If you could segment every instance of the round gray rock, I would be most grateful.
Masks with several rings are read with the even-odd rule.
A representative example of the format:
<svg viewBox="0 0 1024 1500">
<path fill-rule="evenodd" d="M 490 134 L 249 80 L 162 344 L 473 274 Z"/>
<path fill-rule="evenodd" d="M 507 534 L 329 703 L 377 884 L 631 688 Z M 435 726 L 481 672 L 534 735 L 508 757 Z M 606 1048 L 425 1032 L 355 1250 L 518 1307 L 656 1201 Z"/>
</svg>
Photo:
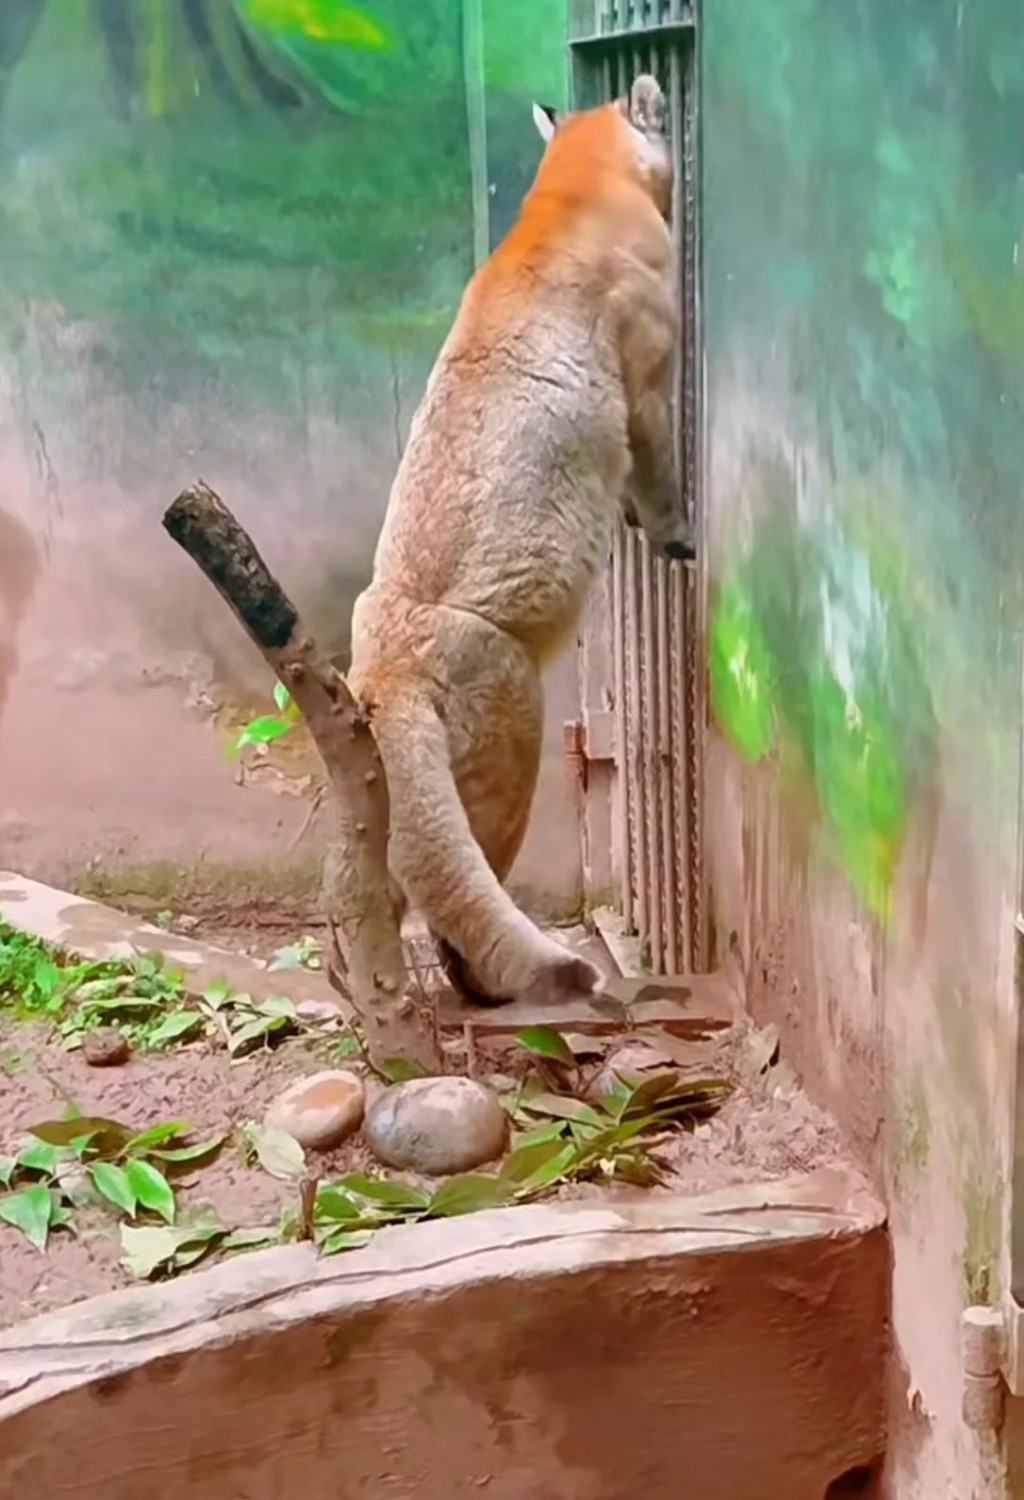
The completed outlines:
<svg viewBox="0 0 1024 1500">
<path fill-rule="evenodd" d="M 270 1105 L 265 1118 L 267 1126 L 288 1132 L 305 1149 L 330 1150 L 355 1131 L 362 1122 L 365 1108 L 365 1094 L 362 1080 L 354 1073 L 344 1070 L 327 1070 L 296 1080 Z"/>
<path fill-rule="evenodd" d="M 495 1091 L 466 1077 L 442 1077 L 411 1080 L 388 1088 L 369 1106 L 363 1135 L 376 1156 L 386 1165 L 434 1176 L 443 1176 L 469 1170 L 493 1159 L 502 1153 L 508 1137 L 508 1118 Z"/>
</svg>

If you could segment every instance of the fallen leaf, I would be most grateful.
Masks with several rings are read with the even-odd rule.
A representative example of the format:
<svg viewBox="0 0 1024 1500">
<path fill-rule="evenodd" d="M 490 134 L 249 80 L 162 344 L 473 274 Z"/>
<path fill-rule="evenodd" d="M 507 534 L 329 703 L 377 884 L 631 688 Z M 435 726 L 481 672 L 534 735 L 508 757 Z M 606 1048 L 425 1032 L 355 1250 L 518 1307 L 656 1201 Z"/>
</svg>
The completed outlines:
<svg viewBox="0 0 1024 1500">
<path fill-rule="evenodd" d="M 250 1129 L 249 1137 L 260 1165 L 272 1176 L 280 1180 L 299 1180 L 305 1172 L 305 1153 L 297 1140 L 286 1132 L 278 1128 L 266 1126 L 255 1126 Z"/>
<path fill-rule="evenodd" d="M 101 1196 L 128 1215 L 134 1217 L 137 1204 L 137 1194 L 125 1170 L 121 1167 L 112 1163 L 101 1161 L 97 1161 L 90 1164 L 87 1171 L 95 1187 Z"/>
<path fill-rule="evenodd" d="M 139 1279 L 147 1279 L 163 1268 L 172 1269 L 175 1258 L 180 1250 L 189 1245 L 203 1246 L 204 1251 L 212 1246 L 212 1242 L 224 1237 L 226 1231 L 219 1225 L 159 1226 L 136 1226 L 121 1224 L 120 1231 L 122 1262 L 129 1271 Z"/>
<path fill-rule="evenodd" d="M 429 1202 L 429 1217 L 450 1217 L 502 1206 L 508 1203 L 513 1193 L 513 1185 L 500 1177 L 477 1173 L 464 1173 L 449 1178 L 436 1190 Z"/>
<path fill-rule="evenodd" d="M 132 1159 L 127 1162 L 125 1169 L 127 1178 L 140 1206 L 158 1214 L 168 1225 L 174 1222 L 176 1207 L 173 1190 L 161 1171 L 150 1162 L 140 1159 Z"/>
<path fill-rule="evenodd" d="M 522 1047 L 536 1056 L 572 1067 L 575 1063 L 574 1053 L 560 1033 L 552 1028 L 544 1026 L 525 1028 L 516 1034 L 515 1040 Z"/>
<path fill-rule="evenodd" d="M 48 1186 L 40 1182 L 0 1198 L 0 1219 L 19 1229 L 34 1246 L 41 1251 L 45 1251 L 50 1228 L 53 1222 L 55 1200 Z"/>
</svg>

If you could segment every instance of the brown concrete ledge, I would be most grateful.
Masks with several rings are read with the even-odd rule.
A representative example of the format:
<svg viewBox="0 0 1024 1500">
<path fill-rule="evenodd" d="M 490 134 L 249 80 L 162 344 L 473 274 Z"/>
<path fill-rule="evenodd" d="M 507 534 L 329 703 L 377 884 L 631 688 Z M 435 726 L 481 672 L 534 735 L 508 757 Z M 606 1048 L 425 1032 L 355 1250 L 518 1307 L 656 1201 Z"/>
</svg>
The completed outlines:
<svg viewBox="0 0 1024 1500">
<path fill-rule="evenodd" d="M 4 1500 L 402 1500 L 796 1500 L 823 1500 L 830 1481 L 882 1451 L 890 1260 L 881 1210 L 857 1178 L 826 1171 L 797 1181 L 686 1198 L 667 1196 L 503 1210 L 380 1233 L 367 1249 L 323 1261 L 304 1245 L 257 1253 L 167 1284 L 110 1294 L 0 1333 L 0 1497 Z"/>
<path fill-rule="evenodd" d="M 193 992 L 220 981 L 259 998 L 284 993 L 296 1001 L 315 1000 L 338 1004 L 338 997 L 322 973 L 306 970 L 271 971 L 263 962 L 200 940 L 177 935 L 94 900 L 69 893 L 11 872 L 0 871 L 0 918 L 20 930 L 89 959 L 127 958 L 134 952 L 161 952 L 171 966 L 184 971 Z M 727 1027 L 736 1020 L 742 1002 L 730 978 L 720 973 L 666 980 L 620 976 L 609 981 L 608 995 L 630 1006 L 635 1023 L 656 1025 L 685 1036 L 701 1036 Z M 621 1025 L 605 1008 L 580 998 L 555 1009 L 519 1002 L 490 1009 L 466 1005 L 447 988 L 438 994 L 438 1016 L 443 1029 L 459 1030 L 467 1023 L 484 1033 L 510 1033 L 529 1026 L 544 1024 L 593 1031 L 611 1031 Z"/>
</svg>

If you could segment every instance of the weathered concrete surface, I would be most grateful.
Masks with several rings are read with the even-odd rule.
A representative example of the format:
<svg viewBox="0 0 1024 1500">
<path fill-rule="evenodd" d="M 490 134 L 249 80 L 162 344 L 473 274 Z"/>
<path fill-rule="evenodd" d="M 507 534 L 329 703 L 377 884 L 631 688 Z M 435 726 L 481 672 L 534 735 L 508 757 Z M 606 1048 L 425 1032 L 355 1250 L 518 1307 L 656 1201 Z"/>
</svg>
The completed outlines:
<svg viewBox="0 0 1024 1500">
<path fill-rule="evenodd" d="M 214 704 L 226 695 L 265 713 L 270 707 L 271 678 L 216 594 L 159 531 L 159 513 L 176 492 L 170 483 L 161 496 L 151 495 L 153 543 L 133 529 L 108 537 L 109 551 L 132 577 L 109 577 L 88 536 L 67 521 L 64 549 L 47 561 L 24 619 L 19 595 L 17 640 L 5 610 L 0 577 L 0 669 L 6 701 L 0 726 L 0 859 L 44 880 L 68 885 L 89 872 L 112 879 L 119 894 L 145 894 L 154 865 L 171 881 L 160 904 L 182 908 L 192 886 L 202 887 L 210 865 L 221 867 L 218 894 L 231 906 L 233 868 L 237 868 L 237 905 L 250 907 L 260 895 L 259 870 L 266 870 L 262 899 L 274 907 L 284 884 L 306 910 L 315 903 L 316 864 L 329 836 L 330 820 L 322 811 L 308 826 L 309 799 L 282 780 L 262 777 L 240 786 L 237 765 L 222 754 L 226 738 L 209 720 Z M 534 815 L 509 885 L 519 902 L 542 920 L 559 920 L 579 909 L 581 897 L 580 848 L 574 789 L 563 755 L 563 721 L 577 713 L 576 664 L 570 652 L 549 674 L 543 758 Z M 291 562 L 291 547 L 266 516 L 266 500 L 252 513 L 254 498 L 229 485 L 223 490 L 303 609 L 311 598 L 310 566 Z M 318 535 L 320 556 L 350 561 L 361 587 L 379 517 L 373 512 L 354 538 Z M 333 602 L 328 618 L 343 621 L 345 640 L 355 585 Z M 336 645 L 320 611 L 311 607 L 309 624 Z M 109 497 L 102 495 L 84 525 L 93 528 Z M 381 474 L 381 503 L 387 492 L 386 476 Z"/>
<path fill-rule="evenodd" d="M 161 952 L 171 966 L 185 971 L 193 993 L 219 981 L 261 998 L 286 991 L 292 999 L 339 1002 L 324 973 L 305 970 L 272 971 L 263 962 L 203 941 L 173 934 L 104 904 L 51 887 L 12 872 L 0 871 L 0 919 L 30 934 L 91 959 L 126 958 L 137 952 Z M 740 999 L 727 976 L 717 974 L 674 980 L 651 980 L 649 976 L 610 978 L 605 998 L 595 1006 L 584 999 L 570 1000 L 555 1009 L 517 1002 L 487 1010 L 467 1003 L 445 988 L 438 995 L 439 1018 L 443 1028 L 460 1029 L 468 1022 L 481 1031 L 511 1033 L 530 1025 L 563 1025 L 591 1031 L 609 1031 L 620 1024 L 609 1009 L 615 1002 L 629 1006 L 634 1022 L 661 1025 L 677 1034 L 698 1037 L 727 1029 L 740 1015 Z M 585 941 L 585 929 L 577 928 L 562 936 L 572 945 Z"/>
<path fill-rule="evenodd" d="M 0 1334 L 0 1497 L 135 1500 L 145 1491 L 167 1500 L 356 1500 L 477 1500 L 781 1500 L 821 1500 L 831 1480 L 882 1451 L 889 1259 L 881 1212 L 857 1178 L 825 1172 L 816 1178 L 688 1198 L 657 1197 L 595 1207 L 569 1203 L 507 1210 L 381 1233 L 366 1250 L 320 1261 L 307 1246 L 261 1252 L 166 1285 L 99 1298 Z"/>
</svg>

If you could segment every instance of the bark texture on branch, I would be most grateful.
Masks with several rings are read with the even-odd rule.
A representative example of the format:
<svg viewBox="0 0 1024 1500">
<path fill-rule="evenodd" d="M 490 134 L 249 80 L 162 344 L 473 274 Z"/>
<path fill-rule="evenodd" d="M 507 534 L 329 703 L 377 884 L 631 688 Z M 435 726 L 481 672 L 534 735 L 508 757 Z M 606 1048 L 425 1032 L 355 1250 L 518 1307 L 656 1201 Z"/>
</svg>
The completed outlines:
<svg viewBox="0 0 1024 1500">
<path fill-rule="evenodd" d="M 384 769 L 370 726 L 359 710 L 342 676 L 318 647 L 250 539 L 220 498 L 201 480 L 180 494 L 163 516 L 163 526 L 216 587 L 299 707 L 324 764 L 337 806 L 337 845 L 325 861 L 324 898 L 329 919 L 337 926 L 345 973 L 345 994 L 361 1023 L 369 1057 L 376 1067 L 396 1058 L 415 1063 L 433 1073 L 441 1070 L 433 1007 L 407 971 L 386 870 L 390 807 Z"/>
</svg>

